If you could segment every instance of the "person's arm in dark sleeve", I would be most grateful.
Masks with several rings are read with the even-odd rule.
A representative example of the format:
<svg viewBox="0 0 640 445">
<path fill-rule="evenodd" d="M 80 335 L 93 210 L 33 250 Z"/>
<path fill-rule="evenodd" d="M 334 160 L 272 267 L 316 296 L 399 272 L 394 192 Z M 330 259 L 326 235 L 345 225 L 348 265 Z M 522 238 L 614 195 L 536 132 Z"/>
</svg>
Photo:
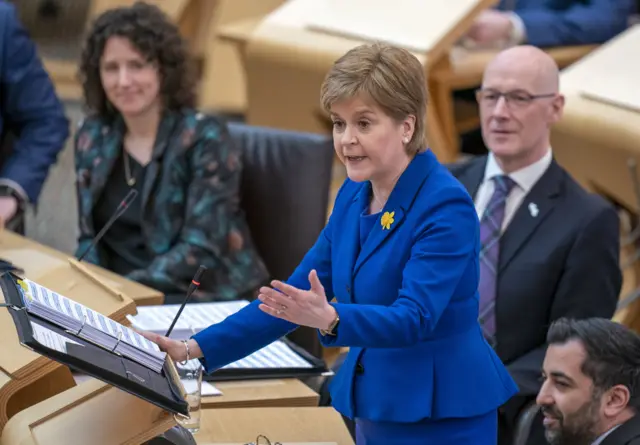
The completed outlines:
<svg viewBox="0 0 640 445">
<path fill-rule="evenodd" d="M 56 161 L 59 152 L 63 149 L 69 133 L 69 124 L 64 112 L 64 108 L 57 96 L 53 85 L 38 56 L 36 48 L 16 15 L 14 7 L 4 1 L 0 5 L 0 57 L 0 110 L 2 114 L 3 133 L 11 133 L 12 145 L 10 157 L 4 160 L 0 176 L 0 186 L 9 187 L 24 203 L 37 201 L 50 168 Z"/>
<path fill-rule="evenodd" d="M 553 10 L 544 8 L 516 11 L 516 15 L 524 25 L 525 43 L 539 47 L 547 47 L 596 44 L 604 43 L 623 31 L 628 27 L 630 16 L 636 12 L 636 5 L 635 0 L 592 0 L 585 2 L 574 1 L 572 6 L 564 10 Z"/>
</svg>

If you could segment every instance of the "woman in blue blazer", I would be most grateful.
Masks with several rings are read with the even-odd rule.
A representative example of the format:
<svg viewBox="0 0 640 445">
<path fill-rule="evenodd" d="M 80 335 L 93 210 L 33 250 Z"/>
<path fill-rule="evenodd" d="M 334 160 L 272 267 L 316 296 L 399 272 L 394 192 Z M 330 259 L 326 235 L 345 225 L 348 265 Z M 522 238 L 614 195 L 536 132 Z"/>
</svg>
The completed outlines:
<svg viewBox="0 0 640 445">
<path fill-rule="evenodd" d="M 258 300 L 222 322 L 212 326 L 183 343 L 146 333 L 177 361 L 200 356 L 209 372 L 254 352 L 301 325 L 317 328 L 324 346 L 349 346 L 348 356 L 331 386 L 332 405 L 344 415 L 355 419 L 358 445 L 396 444 L 411 445 L 494 445 L 497 440 L 497 409 L 518 390 L 506 370 L 483 337 L 478 321 L 479 224 L 471 197 L 425 147 L 424 132 L 426 96 L 422 65 L 409 52 L 382 44 L 357 46 L 336 62 L 322 86 L 322 104 L 332 117 L 334 142 L 337 155 L 345 164 L 349 176 L 338 193 L 331 218 L 317 241 L 286 283 L 274 281 L 271 288 L 263 287 Z"/>
</svg>

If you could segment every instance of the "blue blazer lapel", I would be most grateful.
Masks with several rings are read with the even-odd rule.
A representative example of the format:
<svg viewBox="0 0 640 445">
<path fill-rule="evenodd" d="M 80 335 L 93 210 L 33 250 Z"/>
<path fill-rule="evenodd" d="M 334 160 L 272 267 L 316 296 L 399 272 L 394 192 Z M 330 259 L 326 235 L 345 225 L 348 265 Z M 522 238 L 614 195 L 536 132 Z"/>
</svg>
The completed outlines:
<svg viewBox="0 0 640 445">
<path fill-rule="evenodd" d="M 399 179 L 380 215 L 378 222 L 373 228 L 366 241 L 356 261 L 353 275 L 355 276 L 361 267 L 395 230 L 400 226 L 423 184 L 431 171 L 438 163 L 437 158 L 429 151 L 417 155 L 410 163 Z M 383 228 L 383 217 L 388 224 Z"/>
<path fill-rule="evenodd" d="M 344 239 L 350 241 L 344 243 L 340 253 L 340 260 L 345 262 L 345 271 L 348 271 L 347 278 L 349 288 L 347 294 L 350 303 L 351 301 L 351 293 L 350 289 L 353 289 L 353 281 L 355 274 L 354 267 L 360 251 L 360 216 L 367 207 L 369 202 L 370 190 L 370 185 L 367 183 L 360 188 L 359 192 L 354 195 L 353 202 L 349 208 L 345 220 L 344 235 Z"/>
</svg>

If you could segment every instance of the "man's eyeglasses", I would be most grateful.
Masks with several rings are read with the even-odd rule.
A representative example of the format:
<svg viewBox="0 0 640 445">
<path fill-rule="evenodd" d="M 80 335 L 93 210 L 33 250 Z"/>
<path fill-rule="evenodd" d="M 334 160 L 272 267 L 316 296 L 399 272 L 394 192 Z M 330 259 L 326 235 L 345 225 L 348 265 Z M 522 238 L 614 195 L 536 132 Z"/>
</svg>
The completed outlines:
<svg viewBox="0 0 640 445">
<path fill-rule="evenodd" d="M 515 108 L 523 108 L 527 106 L 535 100 L 543 98 L 551 98 L 556 96 L 556 93 L 541 94 L 533 95 L 525 91 L 515 90 L 517 91 L 501 92 L 489 89 L 478 89 L 476 92 L 476 98 L 479 104 L 490 107 L 495 107 L 499 101 L 501 97 L 504 97 L 507 104 L 508 105 Z"/>
</svg>

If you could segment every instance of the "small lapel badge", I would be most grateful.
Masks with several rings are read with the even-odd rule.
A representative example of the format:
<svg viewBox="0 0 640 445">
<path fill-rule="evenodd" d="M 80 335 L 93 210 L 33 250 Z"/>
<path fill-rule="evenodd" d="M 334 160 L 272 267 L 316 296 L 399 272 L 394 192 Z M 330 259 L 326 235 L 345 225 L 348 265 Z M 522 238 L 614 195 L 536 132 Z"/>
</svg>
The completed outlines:
<svg viewBox="0 0 640 445">
<path fill-rule="evenodd" d="M 534 203 L 529 203 L 528 208 L 530 213 L 532 217 L 536 217 L 538 215 L 539 211 L 539 210 L 538 206 Z"/>
</svg>

